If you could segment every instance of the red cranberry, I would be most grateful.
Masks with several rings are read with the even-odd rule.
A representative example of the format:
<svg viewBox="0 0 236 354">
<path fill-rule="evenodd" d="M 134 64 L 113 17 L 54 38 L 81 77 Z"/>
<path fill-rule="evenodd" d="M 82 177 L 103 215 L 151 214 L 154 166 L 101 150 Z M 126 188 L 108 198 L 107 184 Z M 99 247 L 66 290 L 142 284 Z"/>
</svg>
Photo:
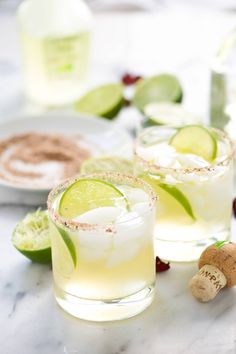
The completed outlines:
<svg viewBox="0 0 236 354">
<path fill-rule="evenodd" d="M 138 80 L 142 78 L 141 76 L 128 73 L 126 73 L 122 76 L 122 80 L 123 84 L 129 86 L 127 85 L 131 85 L 135 84 Z"/>
<path fill-rule="evenodd" d="M 235 218 L 236 216 L 236 198 L 234 198 L 233 203 L 233 212 Z"/>
<path fill-rule="evenodd" d="M 166 263 L 162 261 L 159 257 L 156 257 L 156 273 L 167 271 L 170 267 L 170 266 L 169 262 Z"/>
</svg>

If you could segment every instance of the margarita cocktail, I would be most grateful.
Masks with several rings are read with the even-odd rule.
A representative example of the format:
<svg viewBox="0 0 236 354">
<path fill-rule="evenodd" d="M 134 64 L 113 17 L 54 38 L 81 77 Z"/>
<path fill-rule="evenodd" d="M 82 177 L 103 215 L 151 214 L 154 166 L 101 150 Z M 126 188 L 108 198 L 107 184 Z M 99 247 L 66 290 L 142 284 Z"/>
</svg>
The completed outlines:
<svg viewBox="0 0 236 354">
<path fill-rule="evenodd" d="M 164 259 L 175 261 L 189 261 L 196 260 L 206 246 L 216 241 L 230 239 L 230 225 L 232 204 L 234 147 L 227 135 L 216 129 L 195 125 L 175 128 L 157 126 L 143 130 L 137 139 L 135 147 L 135 173 L 151 184 L 160 199 L 157 210 L 157 217 L 155 231 L 156 253 Z"/>
<path fill-rule="evenodd" d="M 156 198 L 155 194 L 149 185 L 135 177 L 112 173 L 80 176 L 78 179 L 69 180 L 59 186 L 50 193 L 48 201 L 49 215 L 51 219 L 51 237 L 55 296 L 61 307 L 74 316 L 85 319 L 99 321 L 120 319 L 130 317 L 140 312 L 150 304 L 153 298 L 153 291 L 155 280 L 155 261 L 153 239 L 153 234 L 155 219 L 155 210 Z"/>
</svg>

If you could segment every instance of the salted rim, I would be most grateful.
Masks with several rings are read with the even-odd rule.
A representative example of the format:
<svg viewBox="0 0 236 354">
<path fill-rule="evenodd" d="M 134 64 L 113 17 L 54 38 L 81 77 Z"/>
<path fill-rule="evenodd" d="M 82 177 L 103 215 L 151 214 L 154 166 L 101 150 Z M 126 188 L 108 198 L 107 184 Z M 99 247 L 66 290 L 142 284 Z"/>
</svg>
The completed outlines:
<svg viewBox="0 0 236 354">
<path fill-rule="evenodd" d="M 82 174 L 76 177 L 67 179 L 61 183 L 49 193 L 47 204 L 48 210 L 49 215 L 53 222 L 58 223 L 63 226 L 69 228 L 73 230 L 92 230 L 109 232 L 113 232 L 115 231 L 114 227 L 115 225 L 127 223 L 129 221 L 118 222 L 114 224 L 110 223 L 105 225 L 96 224 L 84 223 L 77 222 L 72 220 L 63 218 L 53 207 L 53 203 L 56 197 L 73 183 L 81 179 L 90 179 L 94 178 L 112 182 L 124 184 L 133 186 L 132 185 L 136 184 L 146 192 L 147 192 L 150 198 L 149 207 L 149 211 L 155 206 L 157 199 L 157 195 L 148 183 L 139 178 L 135 177 L 131 175 L 119 173 L 108 172 L 106 173 Z M 144 215 L 148 212 L 146 211 L 138 216 L 139 217 Z M 136 216 L 128 221 L 133 220 L 137 218 Z"/>
<path fill-rule="evenodd" d="M 209 172 L 214 170 L 218 166 L 223 166 L 228 165 L 235 156 L 236 145 L 235 144 L 228 134 L 219 129 L 211 127 L 206 127 L 214 132 L 220 136 L 222 140 L 227 140 L 229 147 L 229 151 L 225 159 L 220 161 L 211 163 L 209 166 L 199 167 L 179 167 L 181 168 L 166 167 L 153 163 L 149 162 L 138 154 L 137 149 L 140 144 L 140 140 L 141 136 L 149 130 L 162 129 L 178 129 L 182 127 L 172 127 L 166 126 L 168 127 L 160 126 L 162 127 L 154 126 L 146 128 L 139 134 L 135 140 L 133 152 L 135 157 L 142 166 L 148 167 L 149 170 L 156 170 L 160 171 L 161 170 L 168 173 L 168 171 L 178 173 L 187 174 L 195 172 L 195 173 L 204 172 Z"/>
</svg>

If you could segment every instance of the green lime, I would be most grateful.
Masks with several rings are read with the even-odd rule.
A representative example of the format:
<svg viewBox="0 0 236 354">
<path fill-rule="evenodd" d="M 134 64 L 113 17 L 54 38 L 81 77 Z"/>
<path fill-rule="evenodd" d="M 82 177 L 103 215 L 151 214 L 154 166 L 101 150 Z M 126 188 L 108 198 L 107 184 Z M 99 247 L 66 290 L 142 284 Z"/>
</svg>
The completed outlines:
<svg viewBox="0 0 236 354">
<path fill-rule="evenodd" d="M 193 221 L 196 219 L 194 215 L 192 207 L 187 197 L 177 187 L 167 184 L 161 183 L 152 177 L 143 174 L 142 178 L 151 185 L 154 190 L 160 199 L 160 202 L 158 208 L 158 215 L 161 217 L 165 217 L 166 214 L 170 218 L 177 219 L 181 219 L 186 218 L 186 216 L 190 217 Z"/>
<path fill-rule="evenodd" d="M 201 120 L 199 117 L 185 110 L 181 104 L 175 103 L 150 103 L 144 107 L 144 113 L 147 118 L 145 122 L 145 126 L 162 125 L 175 126 L 175 127 L 187 124 L 198 124 Z"/>
<path fill-rule="evenodd" d="M 31 260 L 35 262 L 42 263 L 47 263 L 51 262 L 51 248 L 49 228 L 49 219 L 46 211 L 37 210 L 36 212 L 30 213 L 27 214 L 24 219 L 19 222 L 16 226 L 12 236 L 12 242 L 15 248 L 24 255 Z"/>
<path fill-rule="evenodd" d="M 101 172 L 119 172 L 123 173 L 132 174 L 133 172 L 133 166 L 132 162 L 126 159 L 118 157 L 112 156 L 106 156 L 102 157 L 92 158 L 87 160 L 82 163 L 80 172 L 86 174 Z"/>
<path fill-rule="evenodd" d="M 139 110 L 143 111 L 146 105 L 150 103 L 159 102 L 181 102 L 183 94 L 182 88 L 178 80 L 175 76 L 168 74 L 157 75 L 149 78 L 148 79 L 144 79 L 137 83 L 135 93 L 133 99 L 133 103 Z"/>
<path fill-rule="evenodd" d="M 73 263 L 74 267 L 76 267 L 77 261 L 77 255 L 75 246 L 71 238 L 67 232 L 62 228 L 56 225 L 55 225 L 66 246 L 71 256 Z"/>
<path fill-rule="evenodd" d="M 117 206 L 127 208 L 128 202 L 123 193 L 117 188 L 114 185 L 99 179 L 87 178 L 89 179 L 80 179 L 74 182 L 63 194 L 60 201 L 59 206 L 59 214 L 63 217 L 68 219 L 72 219 L 90 210 L 101 207 L 112 206 Z"/>
<path fill-rule="evenodd" d="M 76 111 L 88 114 L 95 115 L 111 119 L 115 117 L 119 112 L 122 107 L 124 102 L 123 93 L 123 86 L 120 84 L 107 84 L 93 89 L 87 93 L 82 97 L 75 103 L 75 107 Z"/>
<path fill-rule="evenodd" d="M 186 196 L 177 188 L 174 186 L 169 185 L 161 183 L 159 186 L 161 188 L 166 192 L 170 194 L 183 208 L 188 215 L 194 220 L 195 220 L 195 216 L 194 216 L 192 208 L 190 203 Z"/>
<path fill-rule="evenodd" d="M 213 133 L 205 127 L 198 125 L 191 125 L 179 129 L 174 135 L 169 142 L 178 152 L 183 153 L 189 153 L 194 154 L 203 158 L 208 161 L 211 161 L 215 159 L 217 154 L 217 141 Z"/>
</svg>

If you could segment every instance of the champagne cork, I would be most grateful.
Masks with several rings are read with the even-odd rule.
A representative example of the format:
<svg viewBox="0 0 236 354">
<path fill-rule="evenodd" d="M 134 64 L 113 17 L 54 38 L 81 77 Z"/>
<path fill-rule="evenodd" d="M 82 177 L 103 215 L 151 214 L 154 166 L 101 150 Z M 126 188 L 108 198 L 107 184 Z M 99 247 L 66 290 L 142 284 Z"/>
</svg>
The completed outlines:
<svg viewBox="0 0 236 354">
<path fill-rule="evenodd" d="M 236 245 L 232 243 L 225 241 L 220 241 L 205 249 L 202 254 L 199 260 L 199 271 L 191 280 L 189 284 L 190 290 L 195 298 L 202 302 L 207 302 L 215 298 L 215 297 L 223 287 L 233 287 L 236 283 Z"/>
</svg>

